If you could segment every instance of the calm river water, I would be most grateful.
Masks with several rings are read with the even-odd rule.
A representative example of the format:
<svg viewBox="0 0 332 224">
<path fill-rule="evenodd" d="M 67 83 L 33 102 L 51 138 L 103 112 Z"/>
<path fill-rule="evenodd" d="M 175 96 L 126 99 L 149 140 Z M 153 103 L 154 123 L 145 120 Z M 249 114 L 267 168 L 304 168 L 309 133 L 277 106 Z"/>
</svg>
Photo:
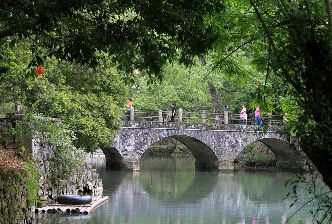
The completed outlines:
<svg viewBox="0 0 332 224">
<path fill-rule="evenodd" d="M 146 159 L 141 162 L 141 172 L 108 171 L 100 168 L 104 186 L 104 194 L 109 196 L 110 200 L 99 207 L 90 215 L 74 216 L 51 216 L 46 219 L 48 223 L 54 223 L 101 224 L 211 224 L 277 224 L 284 223 L 288 216 L 292 214 L 295 209 L 289 209 L 290 201 L 283 199 L 290 190 L 285 188 L 285 183 L 293 174 L 282 172 L 255 172 L 251 171 L 225 172 L 220 171 L 214 172 L 202 172 L 194 170 L 194 160 L 182 159 L 158 158 L 160 159 Z M 297 223 L 300 219 L 306 224 L 312 223 L 309 211 L 303 211 L 295 215 L 289 223 Z"/>
</svg>

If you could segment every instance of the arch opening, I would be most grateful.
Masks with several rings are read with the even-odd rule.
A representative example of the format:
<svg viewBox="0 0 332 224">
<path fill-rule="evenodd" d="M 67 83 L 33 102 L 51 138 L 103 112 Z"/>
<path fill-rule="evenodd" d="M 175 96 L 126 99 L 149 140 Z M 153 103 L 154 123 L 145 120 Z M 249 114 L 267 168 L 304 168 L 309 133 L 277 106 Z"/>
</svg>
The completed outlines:
<svg viewBox="0 0 332 224">
<path fill-rule="evenodd" d="M 246 146 L 236 158 L 235 157 L 234 163 L 236 168 L 271 168 L 290 170 L 298 170 L 303 168 L 303 163 L 305 160 L 305 155 L 298 150 L 292 145 L 286 141 L 274 138 L 264 138 L 256 141 Z M 242 165 L 246 165 L 243 167 Z"/>
<path fill-rule="evenodd" d="M 186 149 L 185 149 L 181 146 L 182 147 L 181 151 L 186 154 L 186 156 L 190 155 L 190 153 L 195 160 L 195 167 L 196 169 L 205 170 L 213 170 L 218 169 L 219 161 L 212 149 L 202 142 L 194 138 L 189 136 L 179 135 L 175 135 L 163 139 L 160 141 L 165 141 L 165 139 L 174 139 L 182 145 L 186 147 Z M 145 156 L 151 154 L 151 148 L 155 144 L 151 144 L 146 151 L 142 156 L 143 157 L 147 157 Z M 172 150 L 168 150 L 167 154 L 171 155 L 177 150 L 175 149 Z M 176 153 L 180 153 L 179 152 L 178 148 Z"/>
<path fill-rule="evenodd" d="M 259 141 L 255 141 L 246 146 L 245 147 L 237 156 L 234 161 L 234 168 L 237 169 L 271 169 L 276 168 L 276 159 L 275 154 L 271 151 L 269 147 Z"/>
<path fill-rule="evenodd" d="M 279 169 L 287 169 L 296 170 L 303 169 L 303 163 L 306 159 L 304 153 L 303 153 L 295 148 L 295 146 L 283 140 L 278 139 L 274 138 L 266 138 L 258 140 L 261 142 L 269 148 L 274 154 L 276 158 L 276 167 Z"/>
<path fill-rule="evenodd" d="M 102 150 L 105 156 L 106 160 L 106 167 L 107 169 L 118 170 L 125 168 L 125 167 L 122 156 L 120 154 L 116 148 L 114 147 L 111 147 L 107 148 L 102 148 Z"/>
<path fill-rule="evenodd" d="M 168 137 L 160 140 L 149 146 L 145 152 L 143 153 L 142 158 L 151 157 L 160 157 L 158 156 L 167 157 L 185 157 L 194 158 L 190 150 L 182 143 L 174 138 L 170 137 Z"/>
</svg>

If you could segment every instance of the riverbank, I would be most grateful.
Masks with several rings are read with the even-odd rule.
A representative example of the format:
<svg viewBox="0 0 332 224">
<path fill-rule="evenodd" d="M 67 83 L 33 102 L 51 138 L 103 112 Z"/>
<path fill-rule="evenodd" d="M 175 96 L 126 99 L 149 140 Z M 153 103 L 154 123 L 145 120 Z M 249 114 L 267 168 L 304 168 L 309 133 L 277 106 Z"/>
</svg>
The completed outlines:
<svg viewBox="0 0 332 224">
<path fill-rule="evenodd" d="M 65 149 L 62 145 L 57 145 L 53 143 L 63 143 L 66 136 L 57 135 L 39 131 L 32 132 L 35 134 L 28 133 L 20 138 L 12 134 L 13 127 L 18 125 L 15 120 L 7 120 L 0 124 L 0 138 L 1 136 L 0 148 L 0 224 L 31 224 L 35 218 L 35 207 L 54 203 L 57 196 L 67 194 L 76 194 L 80 191 L 86 194 L 90 194 L 95 198 L 102 197 L 103 191 L 103 185 L 98 172 L 84 161 L 85 153 L 68 144 Z M 61 138 L 62 141 L 54 141 L 55 139 L 47 139 L 48 136 Z M 24 139 L 24 146 L 17 141 Z M 24 132 L 29 132 L 29 130 L 24 130 Z"/>
</svg>

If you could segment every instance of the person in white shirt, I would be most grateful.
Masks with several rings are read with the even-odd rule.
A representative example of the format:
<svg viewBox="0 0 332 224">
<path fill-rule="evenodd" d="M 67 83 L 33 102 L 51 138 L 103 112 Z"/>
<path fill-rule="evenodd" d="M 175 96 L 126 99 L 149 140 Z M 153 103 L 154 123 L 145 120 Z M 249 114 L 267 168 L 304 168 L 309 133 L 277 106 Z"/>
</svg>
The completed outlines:
<svg viewBox="0 0 332 224">
<path fill-rule="evenodd" d="M 248 124 L 247 123 L 247 116 L 246 109 L 245 105 L 242 105 L 242 109 L 240 113 L 240 123 L 244 125 Z"/>
</svg>

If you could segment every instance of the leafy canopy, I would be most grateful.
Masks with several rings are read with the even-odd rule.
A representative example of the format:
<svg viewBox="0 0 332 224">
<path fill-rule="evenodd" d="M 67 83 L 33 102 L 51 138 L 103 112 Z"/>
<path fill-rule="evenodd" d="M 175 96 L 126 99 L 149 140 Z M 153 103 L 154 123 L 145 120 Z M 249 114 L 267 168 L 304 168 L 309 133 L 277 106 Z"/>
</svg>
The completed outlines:
<svg viewBox="0 0 332 224">
<path fill-rule="evenodd" d="M 43 116 L 56 118 L 60 118 L 74 133 L 76 137 L 73 141 L 76 147 L 93 150 L 110 144 L 114 131 L 118 128 L 124 105 L 127 92 L 127 88 L 122 80 L 120 75 L 114 67 L 110 66 L 109 60 L 99 60 L 98 64 L 94 69 L 77 63 L 62 61 L 53 57 L 45 60 L 44 63 L 46 69 L 45 73 L 41 79 L 37 79 L 34 69 L 28 68 L 33 56 L 32 51 L 26 51 L 30 45 L 30 41 L 20 41 L 13 47 L 3 44 L 1 50 L 5 59 L 3 64 L 6 66 L 6 73 L 0 76 L 0 89 L 1 103 L 5 105 L 9 103 L 13 103 L 17 105 L 22 105 L 25 112 L 31 112 Z"/>
<path fill-rule="evenodd" d="M 11 37 L 27 37 L 33 40 L 31 48 L 34 58 L 34 64 L 40 64 L 48 56 L 53 56 L 70 61 L 76 61 L 95 65 L 98 61 L 96 53 L 100 50 L 110 53 L 114 61 L 120 67 L 130 72 L 134 69 L 146 69 L 154 73 L 158 73 L 161 67 L 170 59 L 174 59 L 180 56 L 183 61 L 188 63 L 191 55 L 203 53 L 210 47 L 216 36 L 215 32 L 204 18 L 208 15 L 221 11 L 223 6 L 219 0 L 194 1 L 190 0 L 175 1 L 171 0 L 132 1 L 88 0 L 71 1 L 57 0 L 40 0 L 36 1 L 16 0 L 3 0 L 0 10 L 0 39 Z M 48 51 L 41 51 L 44 47 Z"/>
</svg>

